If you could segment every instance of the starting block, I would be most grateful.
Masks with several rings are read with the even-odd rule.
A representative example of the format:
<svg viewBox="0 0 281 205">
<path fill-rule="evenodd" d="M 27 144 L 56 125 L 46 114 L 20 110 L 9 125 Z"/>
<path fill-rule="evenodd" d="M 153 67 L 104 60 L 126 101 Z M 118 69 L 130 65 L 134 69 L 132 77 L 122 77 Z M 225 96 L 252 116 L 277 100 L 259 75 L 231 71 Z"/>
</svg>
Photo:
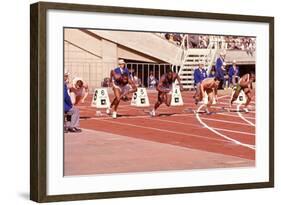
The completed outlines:
<svg viewBox="0 0 281 205">
<path fill-rule="evenodd" d="M 180 91 L 180 87 L 178 85 L 174 84 L 173 83 L 172 91 L 171 106 L 182 106 L 183 104 L 182 96 Z"/>
<path fill-rule="evenodd" d="M 131 102 L 131 106 L 142 107 L 146 107 L 150 106 L 150 105 L 147 93 L 146 88 L 139 87 L 138 89 L 137 87 L 137 90 L 133 95 Z"/>
<path fill-rule="evenodd" d="M 203 102 L 205 105 L 208 104 L 208 96 L 206 92 L 204 93 Z M 213 99 L 212 105 L 218 104 L 217 103 L 215 99 L 215 96 Z"/>
<path fill-rule="evenodd" d="M 98 88 L 94 90 L 94 93 L 91 105 L 92 107 L 101 108 L 108 108 L 110 106 L 110 102 L 108 94 L 107 89 L 103 88 Z"/>
<path fill-rule="evenodd" d="M 239 104 L 245 104 L 247 100 L 247 98 L 243 90 L 241 90 L 238 97 L 234 102 L 234 103 Z M 232 93 L 232 97 L 234 95 L 235 91 L 233 91 Z"/>
</svg>

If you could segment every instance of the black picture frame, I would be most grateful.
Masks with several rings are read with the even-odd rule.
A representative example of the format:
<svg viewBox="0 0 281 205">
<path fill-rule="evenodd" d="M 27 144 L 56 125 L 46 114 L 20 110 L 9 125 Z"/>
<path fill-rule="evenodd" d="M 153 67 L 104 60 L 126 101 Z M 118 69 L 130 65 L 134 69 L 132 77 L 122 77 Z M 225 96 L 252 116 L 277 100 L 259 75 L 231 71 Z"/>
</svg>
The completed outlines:
<svg viewBox="0 0 281 205">
<path fill-rule="evenodd" d="M 30 6 L 30 78 L 31 82 L 30 89 L 30 165 L 30 199 L 37 202 L 51 202 L 56 201 L 79 200 L 109 198 L 170 194 L 174 194 L 196 192 L 203 192 L 229 190 L 246 189 L 274 187 L 274 17 L 256 16 L 227 14 L 166 10 L 116 7 L 76 4 L 54 3 L 44 2 L 38 2 Z M 80 194 L 80 193 L 65 195 L 47 195 L 46 189 L 47 185 L 46 179 L 47 179 L 46 155 L 47 151 L 46 147 L 47 119 L 46 121 L 47 111 L 47 99 L 46 60 L 46 14 L 49 9 L 72 11 L 97 12 L 131 14 L 162 16 L 207 19 L 227 20 L 236 21 L 262 22 L 269 24 L 269 97 L 269 151 L 269 181 L 265 182 L 249 183 L 234 184 L 207 186 L 187 187 L 137 190 Z"/>
</svg>

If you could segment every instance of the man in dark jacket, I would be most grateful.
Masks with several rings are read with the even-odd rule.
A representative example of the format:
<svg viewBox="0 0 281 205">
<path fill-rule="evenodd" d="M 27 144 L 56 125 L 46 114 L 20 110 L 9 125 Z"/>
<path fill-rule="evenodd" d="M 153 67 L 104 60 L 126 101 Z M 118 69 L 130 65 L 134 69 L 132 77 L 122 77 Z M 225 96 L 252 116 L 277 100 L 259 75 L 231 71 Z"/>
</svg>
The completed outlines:
<svg viewBox="0 0 281 205">
<path fill-rule="evenodd" d="M 79 123 L 80 113 L 78 108 L 73 106 L 69 95 L 68 92 L 67 86 L 68 85 L 64 84 L 64 113 L 67 114 L 67 118 L 70 118 L 69 123 L 67 121 L 67 126 L 66 124 L 67 131 L 72 132 L 81 132 L 81 129 L 79 129 Z"/>
<path fill-rule="evenodd" d="M 220 85 L 219 87 L 221 88 L 223 83 L 225 79 L 224 80 L 225 68 L 225 53 L 223 52 L 221 52 L 219 57 L 216 60 L 215 68 L 216 76 L 220 81 Z"/>
<path fill-rule="evenodd" d="M 236 85 L 238 82 L 240 78 L 239 76 L 240 72 L 239 73 L 239 68 L 236 64 L 236 61 L 234 60 L 232 65 L 229 69 L 229 73 L 228 71 L 229 77 L 229 85 L 231 85 L 236 86 Z"/>
</svg>

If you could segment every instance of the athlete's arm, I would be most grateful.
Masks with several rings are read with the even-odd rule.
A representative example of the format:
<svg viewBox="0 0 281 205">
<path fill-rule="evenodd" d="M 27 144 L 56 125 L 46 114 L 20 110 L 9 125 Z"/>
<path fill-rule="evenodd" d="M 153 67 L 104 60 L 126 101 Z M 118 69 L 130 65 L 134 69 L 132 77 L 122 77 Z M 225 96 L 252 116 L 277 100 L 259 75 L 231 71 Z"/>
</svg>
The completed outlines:
<svg viewBox="0 0 281 205">
<path fill-rule="evenodd" d="M 205 82 L 202 81 L 201 85 L 200 83 L 200 90 L 201 98 L 203 98 L 204 94 L 204 88 Z"/>
<path fill-rule="evenodd" d="M 157 84 L 156 90 L 160 92 L 167 92 L 163 87 L 163 83 L 165 79 L 165 78 L 166 77 L 162 76 L 159 81 L 158 86 Z"/>
<path fill-rule="evenodd" d="M 136 92 L 137 91 L 137 87 L 133 80 L 132 79 L 128 79 L 128 83 L 131 85 L 132 89 L 131 88 L 127 94 Z"/>
<path fill-rule="evenodd" d="M 84 103 L 86 98 L 87 98 L 87 97 L 89 93 L 89 88 L 87 84 L 85 84 L 84 87 L 85 91 L 85 95 L 83 97 L 81 101 L 81 103 Z"/>
<path fill-rule="evenodd" d="M 112 77 L 113 78 L 117 80 L 121 78 L 121 75 L 116 73 L 114 70 L 111 70 L 110 77 L 112 81 Z"/>
<path fill-rule="evenodd" d="M 243 77 L 241 78 L 239 83 L 241 87 L 245 87 L 244 88 L 249 86 L 248 83 L 249 85 L 247 75 L 243 75 L 245 76 L 241 76 Z"/>
<path fill-rule="evenodd" d="M 113 73 L 115 71 L 111 70 L 110 73 L 109 79 L 109 83 L 112 83 Z"/>
<path fill-rule="evenodd" d="M 216 102 L 218 102 L 217 92 L 218 88 L 218 86 L 215 86 L 213 90 L 214 90 L 214 93 Z"/>
<path fill-rule="evenodd" d="M 252 80 L 250 78 L 250 74 L 246 74 L 245 79 L 245 83 L 247 88 L 251 91 L 252 91 Z"/>
</svg>

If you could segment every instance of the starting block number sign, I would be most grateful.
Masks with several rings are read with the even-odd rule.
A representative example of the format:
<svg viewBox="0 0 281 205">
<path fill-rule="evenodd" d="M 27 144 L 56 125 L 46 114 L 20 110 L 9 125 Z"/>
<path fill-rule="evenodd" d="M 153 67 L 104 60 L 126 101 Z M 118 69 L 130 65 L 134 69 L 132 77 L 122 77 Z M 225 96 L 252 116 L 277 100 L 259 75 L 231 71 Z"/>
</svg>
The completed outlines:
<svg viewBox="0 0 281 205">
<path fill-rule="evenodd" d="M 208 96 L 206 92 L 204 93 L 203 102 L 206 106 L 207 105 L 209 100 L 208 101 Z M 215 99 L 215 98 L 214 96 L 212 104 L 215 105 L 217 103 Z"/>
<path fill-rule="evenodd" d="M 137 88 L 137 92 L 134 93 L 132 97 L 131 104 L 131 106 L 142 107 L 146 107 L 150 106 L 150 105 L 147 93 L 146 88 Z"/>
<path fill-rule="evenodd" d="M 177 85 L 173 85 L 172 91 L 171 106 L 182 106 L 183 104 L 182 96 L 180 91 L 180 87 Z"/>
<path fill-rule="evenodd" d="M 99 88 L 94 90 L 94 93 L 91 105 L 92 107 L 101 108 L 108 108 L 110 105 L 110 101 L 109 99 L 107 90 L 103 88 Z"/>
<path fill-rule="evenodd" d="M 239 104 L 245 104 L 247 100 L 246 96 L 243 90 L 241 90 L 238 97 L 234 102 L 234 103 Z M 234 95 L 235 91 L 233 91 L 232 95 Z"/>
</svg>

